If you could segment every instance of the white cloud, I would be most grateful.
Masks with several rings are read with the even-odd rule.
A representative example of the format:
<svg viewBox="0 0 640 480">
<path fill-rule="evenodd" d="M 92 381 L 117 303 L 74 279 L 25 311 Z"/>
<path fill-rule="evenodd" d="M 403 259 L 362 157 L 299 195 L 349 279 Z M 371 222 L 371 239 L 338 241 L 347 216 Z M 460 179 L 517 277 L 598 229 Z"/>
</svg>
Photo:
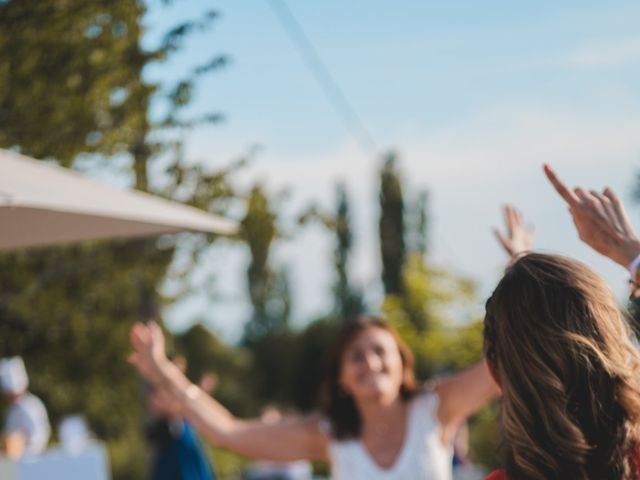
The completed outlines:
<svg viewBox="0 0 640 480">
<path fill-rule="evenodd" d="M 563 204 L 546 182 L 541 167 L 543 163 L 550 163 L 567 181 L 593 188 L 601 188 L 608 184 L 626 198 L 640 167 L 640 116 L 620 115 L 559 110 L 540 106 L 524 106 L 519 108 L 499 108 L 420 138 L 413 134 L 400 144 L 406 145 L 406 168 L 413 182 L 427 181 L 432 192 L 435 221 L 434 243 L 437 256 L 454 267 L 476 276 L 483 281 L 485 293 L 499 274 L 504 257 L 491 236 L 489 227 L 500 223 L 499 207 L 506 202 L 515 203 L 537 227 L 540 247 L 579 257 L 593 265 L 616 287 L 621 286 L 625 272 L 592 254 L 577 238 Z"/>
<path fill-rule="evenodd" d="M 623 39 L 611 40 L 597 42 L 564 54 L 556 60 L 557 65 L 570 68 L 585 69 L 590 69 L 613 68 L 640 64 L 640 38 L 627 38 Z"/>
<path fill-rule="evenodd" d="M 458 271 L 473 275 L 482 282 L 482 293 L 488 293 L 500 273 L 505 258 L 491 236 L 489 227 L 500 222 L 499 208 L 505 202 L 516 203 L 537 226 L 539 246 L 575 256 L 593 264 L 621 294 L 625 275 L 623 271 L 592 253 L 578 241 L 564 206 L 547 184 L 541 170 L 542 163 L 549 162 L 568 180 L 590 187 L 609 185 L 623 194 L 627 193 L 640 164 L 640 116 L 565 111 L 541 106 L 521 106 L 496 108 L 431 132 L 415 127 L 396 132 L 386 142 L 399 147 L 402 167 L 409 189 L 429 188 L 432 200 L 432 238 L 435 257 Z M 353 267 L 358 282 L 372 288 L 377 280 L 379 268 L 377 249 L 377 173 L 380 161 L 365 155 L 348 141 L 332 151 L 295 157 L 267 151 L 250 170 L 247 179 L 261 179 L 273 188 L 288 186 L 292 189 L 289 211 L 294 212 L 311 201 L 317 201 L 328 208 L 334 204 L 334 185 L 338 178 L 346 182 L 353 200 L 357 250 Z M 313 228 L 281 246 L 277 254 L 279 262 L 289 265 L 296 302 L 294 316 L 298 321 L 307 321 L 331 306 L 330 289 L 333 273 L 331 236 L 319 228 Z M 235 273 L 226 288 L 244 290 L 243 277 Z"/>
</svg>

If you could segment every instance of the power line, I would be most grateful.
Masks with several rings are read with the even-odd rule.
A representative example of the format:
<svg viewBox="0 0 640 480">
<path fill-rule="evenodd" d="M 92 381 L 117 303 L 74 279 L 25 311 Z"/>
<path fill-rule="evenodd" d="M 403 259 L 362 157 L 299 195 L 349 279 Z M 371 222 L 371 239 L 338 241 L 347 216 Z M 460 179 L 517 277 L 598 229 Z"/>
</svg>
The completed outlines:
<svg viewBox="0 0 640 480">
<path fill-rule="evenodd" d="M 357 140 L 364 152 L 368 155 L 377 156 L 378 152 L 375 141 L 342 90 L 306 34 L 302 26 L 296 19 L 284 0 L 266 0 L 280 22 L 290 39 L 328 99 L 337 114 L 343 121 Z M 438 233 L 433 233 L 441 249 L 445 250 L 448 256 L 454 257 L 448 243 L 442 239 Z"/>
<path fill-rule="evenodd" d="M 266 0 L 277 17 L 309 69 L 328 99 L 335 111 L 358 141 L 362 149 L 368 154 L 375 155 L 377 151 L 376 144 L 359 116 L 322 60 L 317 51 L 305 33 L 301 25 L 293 15 L 284 0 Z"/>
</svg>

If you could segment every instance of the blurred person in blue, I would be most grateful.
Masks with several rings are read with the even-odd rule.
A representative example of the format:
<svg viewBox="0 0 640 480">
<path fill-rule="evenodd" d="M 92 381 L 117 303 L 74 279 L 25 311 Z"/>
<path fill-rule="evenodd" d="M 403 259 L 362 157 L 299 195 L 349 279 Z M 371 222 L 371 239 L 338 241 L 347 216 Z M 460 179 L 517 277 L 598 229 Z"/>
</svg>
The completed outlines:
<svg viewBox="0 0 640 480">
<path fill-rule="evenodd" d="M 153 419 L 146 428 L 147 437 L 154 446 L 154 450 L 150 472 L 150 480 L 215 480 L 216 476 L 207 459 L 206 454 L 198 437 L 192 426 L 181 416 L 176 404 L 160 391 L 156 389 L 150 392 L 148 399 L 148 405 Z M 204 391 L 214 389 L 216 381 L 209 376 L 204 375 L 200 384 Z M 172 361 L 183 373 L 186 369 L 186 360 L 182 357 L 177 357 Z"/>
<path fill-rule="evenodd" d="M 17 459 L 23 456 L 40 454 L 46 449 L 51 433 L 50 425 L 45 406 L 40 399 L 28 391 L 28 377 L 24 363 L 21 357 L 13 357 L 0 360 L 0 387 L 9 404 L 5 419 L 3 430 L 3 450 L 10 458 Z"/>
</svg>

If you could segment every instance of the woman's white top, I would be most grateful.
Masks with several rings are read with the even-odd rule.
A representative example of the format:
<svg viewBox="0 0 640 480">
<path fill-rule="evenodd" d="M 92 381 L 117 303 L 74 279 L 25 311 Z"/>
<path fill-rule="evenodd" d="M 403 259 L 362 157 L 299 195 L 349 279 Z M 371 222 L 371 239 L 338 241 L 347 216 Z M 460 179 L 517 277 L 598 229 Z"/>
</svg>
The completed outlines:
<svg viewBox="0 0 640 480">
<path fill-rule="evenodd" d="M 452 448 L 443 446 L 441 439 L 441 427 L 437 417 L 439 398 L 434 392 L 424 392 L 417 395 L 409 404 L 408 423 L 403 446 L 393 465 L 388 468 L 381 468 L 371 457 L 363 443 L 358 439 L 340 440 L 330 440 L 330 450 L 332 479 L 337 480 L 452 480 Z"/>
</svg>

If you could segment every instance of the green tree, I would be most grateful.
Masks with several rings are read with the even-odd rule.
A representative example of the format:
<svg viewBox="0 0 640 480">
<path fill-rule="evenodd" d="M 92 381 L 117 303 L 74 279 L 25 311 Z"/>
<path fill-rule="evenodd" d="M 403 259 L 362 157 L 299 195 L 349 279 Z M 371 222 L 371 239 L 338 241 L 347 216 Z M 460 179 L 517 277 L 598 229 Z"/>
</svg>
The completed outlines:
<svg viewBox="0 0 640 480">
<path fill-rule="evenodd" d="M 287 276 L 284 271 L 276 272 L 270 264 L 269 255 L 274 242 L 280 234 L 277 225 L 277 216 L 263 188 L 254 185 L 246 201 L 246 213 L 241 223 L 241 237 L 247 244 L 250 252 L 251 258 L 247 273 L 247 282 L 250 300 L 253 307 L 253 312 L 250 321 L 246 324 L 244 338 L 248 343 L 273 331 L 286 328 L 290 310 L 290 299 Z"/>
<path fill-rule="evenodd" d="M 391 153 L 386 156 L 380 175 L 380 190 L 379 194 L 380 206 L 379 234 L 382 265 L 382 280 L 386 294 L 401 294 L 404 288 L 402 274 L 406 255 L 404 209 L 404 202 L 402 186 L 396 164 L 396 155 Z"/>
<path fill-rule="evenodd" d="M 129 328 L 149 307 L 147 298 L 141 294 L 140 285 L 159 274 L 164 262 L 168 262 L 172 254 L 171 250 L 147 251 L 146 241 L 135 242 L 117 242 L 108 247 L 90 244 L 58 249 L 31 251 L 13 255 L 0 255 L 2 297 L 0 301 L 0 356 L 19 354 L 24 357 L 32 380 L 33 390 L 43 398 L 54 425 L 66 414 L 83 413 L 98 437 L 108 442 L 114 477 L 132 478 L 143 473 L 135 467 L 134 457 L 145 458 L 144 444 L 141 440 L 140 382 L 126 362 Z M 138 255 L 144 251 L 149 267 L 143 271 L 139 270 Z"/>
<path fill-rule="evenodd" d="M 428 192 L 424 189 L 418 195 L 411 209 L 411 215 L 410 230 L 409 234 L 410 238 L 409 245 L 409 251 L 415 253 L 426 256 L 428 252 L 428 229 L 429 225 L 428 206 Z"/>
<path fill-rule="evenodd" d="M 342 324 L 340 317 L 329 316 L 312 321 L 298 336 L 296 341 L 298 346 L 296 356 L 293 362 L 294 366 L 293 381 L 291 397 L 296 408 L 304 412 L 308 412 L 318 407 L 319 391 L 325 372 L 325 367 L 332 344 Z"/>
<path fill-rule="evenodd" d="M 175 351 L 184 356 L 187 361 L 187 376 L 194 382 L 198 382 L 206 374 L 214 374 L 218 380 L 214 390 L 214 396 L 224 405 L 238 415 L 242 416 L 255 415 L 259 410 L 259 404 L 251 381 L 252 377 L 253 360 L 251 352 L 244 348 L 229 346 L 213 333 L 201 324 L 196 324 L 185 332 L 175 336 Z"/>
<path fill-rule="evenodd" d="M 404 195 L 395 155 L 389 154 L 381 173 L 380 193 L 381 209 L 380 224 L 380 242 L 382 257 L 382 277 L 387 298 L 385 303 L 388 313 L 397 318 L 401 317 L 420 333 L 437 330 L 443 326 L 442 314 L 439 310 L 441 306 L 449 303 L 456 297 L 456 293 L 465 289 L 463 284 L 453 285 L 458 279 L 444 270 L 431 266 L 427 256 L 427 229 L 428 221 L 427 200 L 428 196 L 426 191 L 420 192 L 416 201 L 410 203 L 406 214 Z"/>
<path fill-rule="evenodd" d="M 409 257 L 403 272 L 403 281 L 406 289 L 402 295 L 389 295 L 385 297 L 382 308 L 384 314 L 399 330 L 412 347 L 424 357 L 417 364 L 423 361 L 430 367 L 424 373 L 433 374 L 442 351 L 437 346 L 444 331 L 453 325 L 452 313 L 469 305 L 475 294 L 475 284 L 469 279 L 457 276 L 445 269 L 429 265 L 422 255 L 414 254 Z"/>
<path fill-rule="evenodd" d="M 146 123 L 145 103 L 153 91 L 153 86 L 144 85 L 138 72 L 148 60 L 148 55 L 139 49 L 140 27 L 139 20 L 145 9 L 141 2 L 127 1 L 120 2 L 44 1 L 14 1 L 1 2 L 0 7 L 0 106 L 0 146 L 18 148 L 24 153 L 40 158 L 52 158 L 69 167 L 80 153 L 116 154 L 127 150 Z"/>
<path fill-rule="evenodd" d="M 341 318 L 346 319 L 362 312 L 364 308 L 362 294 L 355 289 L 352 284 L 349 273 L 349 263 L 353 246 L 353 234 L 351 224 L 351 212 L 348 195 L 344 184 L 340 184 L 336 187 L 337 199 L 337 206 L 335 218 L 335 224 L 336 244 L 334 256 L 334 261 L 337 279 L 334 288 L 336 311 Z"/>
<path fill-rule="evenodd" d="M 147 5 L 136 0 L 86 2 L 81 0 L 40 1 L 32 0 L 7 0 L 0 3 L 0 146 L 65 165 L 90 169 L 96 165 L 113 167 L 113 174 L 124 174 L 136 188 L 170 197 L 179 194 L 181 199 L 211 211 L 224 211 L 235 194 L 228 177 L 239 164 L 213 174 L 185 164 L 179 139 L 182 129 L 221 119 L 215 112 L 198 118 L 188 118 L 188 107 L 198 77 L 225 64 L 224 56 L 207 59 L 173 86 L 146 81 L 143 71 L 148 65 L 171 58 L 187 35 L 209 25 L 216 17 L 215 12 L 205 12 L 201 18 L 175 26 L 155 49 L 146 50 L 141 47 L 142 23 Z M 162 303 L 173 299 L 163 298 L 158 290 L 174 257 L 175 241 L 143 239 L 130 241 L 88 243 L 76 246 L 1 255 L 0 355 L 20 354 L 25 357 L 34 390 L 46 400 L 54 425 L 65 413 L 84 413 L 98 437 L 108 442 L 114 479 L 143 478 L 145 452 L 141 437 L 140 384 L 125 361 L 128 349 L 127 332 L 134 321 L 156 315 Z M 194 259 L 215 237 L 199 235 L 190 243 Z M 150 165 L 156 161 L 169 166 L 159 183 L 149 178 Z M 164 104 L 165 114 L 151 119 L 150 105 Z"/>
<path fill-rule="evenodd" d="M 335 212 L 324 211 L 313 203 L 298 218 L 299 225 L 305 225 L 312 221 L 317 221 L 335 235 L 334 263 L 336 279 L 333 287 L 335 315 L 344 320 L 365 311 L 362 292 L 354 287 L 350 277 L 349 266 L 353 248 L 353 235 L 350 203 L 346 187 L 342 182 L 336 185 L 336 207 Z"/>
<path fill-rule="evenodd" d="M 294 379 L 298 357 L 300 351 L 299 336 L 297 332 L 287 329 L 278 329 L 256 338 L 252 339 L 248 346 L 253 355 L 253 374 L 252 382 L 256 390 L 262 406 L 272 404 L 289 409 L 293 403 L 293 397 Z"/>
</svg>

